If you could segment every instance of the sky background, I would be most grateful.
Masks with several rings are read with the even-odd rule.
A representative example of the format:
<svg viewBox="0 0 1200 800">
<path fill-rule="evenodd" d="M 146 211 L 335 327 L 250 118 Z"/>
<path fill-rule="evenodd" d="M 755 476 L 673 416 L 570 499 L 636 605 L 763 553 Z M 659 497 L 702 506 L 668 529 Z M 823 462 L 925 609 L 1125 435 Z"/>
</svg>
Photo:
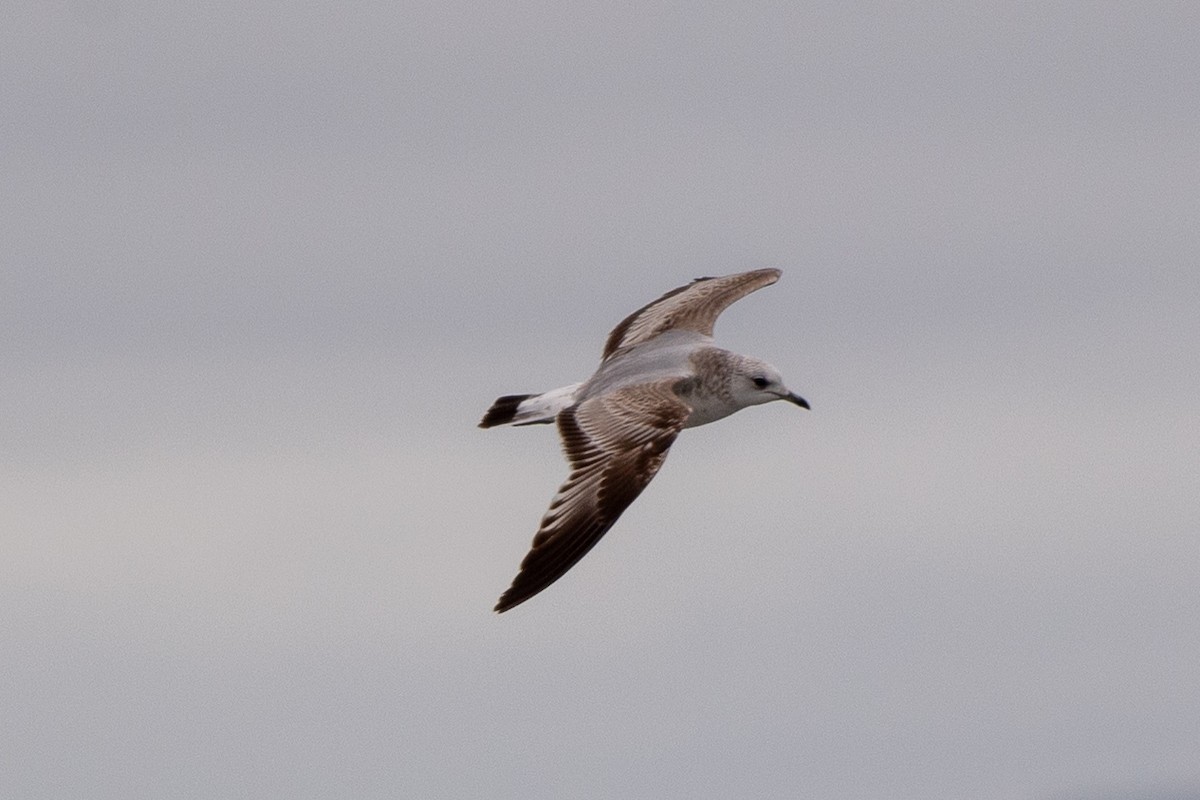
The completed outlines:
<svg viewBox="0 0 1200 800">
<path fill-rule="evenodd" d="M 15 798 L 911 798 L 915 800 L 1177 800 L 1200 797 L 1200 12 L 1194 3 L 333 3 L 14 1 L 0 36 L 0 796 Z M 495 395 L 550 389 L 590 375 L 609 329 L 632 310 L 692 277 L 777 265 L 784 278 L 729 309 L 716 329 L 719 343 L 772 361 L 813 411 L 773 403 L 682 435 L 658 478 L 597 548 L 548 591 L 502 617 L 493 614 L 565 469 L 553 428 L 476 429 Z"/>
</svg>

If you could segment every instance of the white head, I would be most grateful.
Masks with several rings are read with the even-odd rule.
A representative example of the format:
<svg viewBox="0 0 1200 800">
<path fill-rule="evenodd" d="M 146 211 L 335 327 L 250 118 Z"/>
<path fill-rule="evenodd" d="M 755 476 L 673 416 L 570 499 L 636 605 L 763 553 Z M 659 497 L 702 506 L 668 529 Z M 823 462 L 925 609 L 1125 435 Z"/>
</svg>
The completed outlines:
<svg viewBox="0 0 1200 800">
<path fill-rule="evenodd" d="M 766 403 L 776 400 L 786 400 L 806 409 L 810 407 L 803 398 L 787 389 L 778 370 L 769 364 L 758 359 L 744 356 L 739 361 L 730 382 L 730 391 L 735 401 L 742 407 Z"/>
</svg>

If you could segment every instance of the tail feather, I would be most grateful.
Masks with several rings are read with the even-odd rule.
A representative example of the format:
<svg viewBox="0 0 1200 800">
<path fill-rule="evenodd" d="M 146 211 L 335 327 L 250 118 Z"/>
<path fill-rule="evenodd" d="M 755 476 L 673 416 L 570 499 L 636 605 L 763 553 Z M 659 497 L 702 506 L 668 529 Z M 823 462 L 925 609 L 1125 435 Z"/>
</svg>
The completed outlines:
<svg viewBox="0 0 1200 800">
<path fill-rule="evenodd" d="M 560 412 L 574 403 L 576 391 L 584 384 L 578 383 L 539 394 L 504 395 L 498 398 L 486 413 L 479 426 L 483 428 L 506 424 L 512 424 L 518 426 L 538 424 L 552 424 Z"/>
<path fill-rule="evenodd" d="M 498 397 L 488 410 L 479 424 L 481 429 L 512 422 L 517 413 L 518 408 L 523 401 L 535 395 L 532 394 L 518 394 Z"/>
</svg>

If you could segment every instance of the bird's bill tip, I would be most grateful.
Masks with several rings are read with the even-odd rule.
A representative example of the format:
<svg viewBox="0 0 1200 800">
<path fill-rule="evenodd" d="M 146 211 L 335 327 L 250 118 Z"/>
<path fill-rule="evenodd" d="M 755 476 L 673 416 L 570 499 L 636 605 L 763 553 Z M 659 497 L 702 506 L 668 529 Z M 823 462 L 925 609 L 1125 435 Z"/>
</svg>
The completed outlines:
<svg viewBox="0 0 1200 800">
<path fill-rule="evenodd" d="M 805 409 L 810 409 L 808 402 L 802 397 L 792 392 L 790 392 L 783 398 Z"/>
</svg>

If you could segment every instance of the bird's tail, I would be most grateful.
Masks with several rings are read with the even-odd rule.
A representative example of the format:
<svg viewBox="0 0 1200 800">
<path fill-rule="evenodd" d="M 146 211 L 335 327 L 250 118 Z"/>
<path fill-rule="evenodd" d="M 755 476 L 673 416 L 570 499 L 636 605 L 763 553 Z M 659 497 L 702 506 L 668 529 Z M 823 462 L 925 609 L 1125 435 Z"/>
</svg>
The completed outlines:
<svg viewBox="0 0 1200 800">
<path fill-rule="evenodd" d="M 575 384 L 540 394 L 527 394 L 507 395 L 497 398 L 479 423 L 479 427 L 486 428 L 504 424 L 523 425 L 552 423 L 561 411 L 574 404 L 575 393 L 582 384 Z"/>
</svg>

